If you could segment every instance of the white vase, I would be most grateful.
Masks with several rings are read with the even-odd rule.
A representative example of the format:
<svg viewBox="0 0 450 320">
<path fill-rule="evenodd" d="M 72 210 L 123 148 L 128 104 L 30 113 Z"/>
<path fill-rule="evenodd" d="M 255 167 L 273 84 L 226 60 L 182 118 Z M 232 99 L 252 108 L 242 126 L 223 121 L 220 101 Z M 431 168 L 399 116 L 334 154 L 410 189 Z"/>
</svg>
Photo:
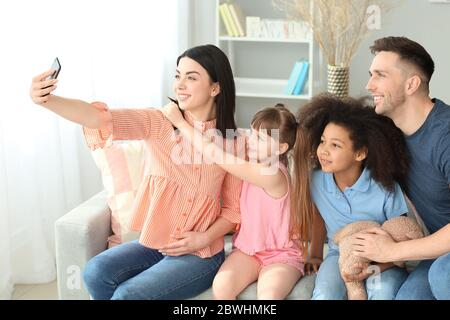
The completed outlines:
<svg viewBox="0 0 450 320">
<path fill-rule="evenodd" d="M 343 98 L 348 96 L 349 86 L 349 67 L 337 66 L 328 65 L 327 74 L 327 80 L 328 84 L 327 89 L 328 92 L 337 96 Z"/>
</svg>

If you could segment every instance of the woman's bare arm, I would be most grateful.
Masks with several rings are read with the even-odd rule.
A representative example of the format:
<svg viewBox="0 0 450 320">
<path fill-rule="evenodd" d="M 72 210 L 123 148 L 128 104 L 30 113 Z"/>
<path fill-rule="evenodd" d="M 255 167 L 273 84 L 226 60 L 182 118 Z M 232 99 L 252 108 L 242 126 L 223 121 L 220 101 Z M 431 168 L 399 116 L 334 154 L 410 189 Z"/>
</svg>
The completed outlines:
<svg viewBox="0 0 450 320">
<path fill-rule="evenodd" d="M 51 94 L 56 88 L 57 80 L 46 80 L 47 77 L 52 74 L 53 70 L 49 70 L 33 78 L 30 90 L 30 96 L 33 102 L 50 110 L 68 120 L 90 128 L 100 128 L 108 124 L 111 120 L 111 116 L 109 112 L 103 112 L 95 107 L 91 104 L 81 100 L 65 98 Z"/>
</svg>

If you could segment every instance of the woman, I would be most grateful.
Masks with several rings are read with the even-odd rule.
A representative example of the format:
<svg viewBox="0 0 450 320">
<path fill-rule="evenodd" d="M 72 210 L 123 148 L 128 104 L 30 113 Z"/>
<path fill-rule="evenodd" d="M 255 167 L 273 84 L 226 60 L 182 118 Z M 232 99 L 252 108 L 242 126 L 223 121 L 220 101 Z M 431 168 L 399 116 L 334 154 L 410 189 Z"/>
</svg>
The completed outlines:
<svg viewBox="0 0 450 320">
<path fill-rule="evenodd" d="M 51 94 L 56 88 L 56 80 L 44 80 L 54 71 L 50 70 L 33 79 L 30 95 L 33 101 L 69 120 L 82 125 L 89 145 L 93 148 L 103 147 L 111 140 L 143 139 L 147 144 L 152 163 L 147 167 L 143 181 L 137 193 L 131 225 L 131 230 L 142 231 L 139 240 L 119 245 L 103 252 L 91 259 L 85 267 L 84 280 L 91 297 L 95 299 L 186 299 L 197 295 L 211 286 L 215 275 L 224 259 L 223 236 L 234 228 L 239 221 L 239 196 L 242 182 L 216 165 L 195 161 L 195 154 L 190 153 L 191 148 L 175 136 L 173 126 L 158 109 L 119 109 L 109 110 L 106 104 L 98 102 L 92 103 L 59 97 Z M 200 126 L 201 130 L 217 129 L 225 136 L 225 129 L 237 129 L 234 121 L 235 101 L 235 87 L 232 71 L 226 55 L 213 44 L 191 48 L 178 57 L 173 90 L 188 122 Z"/>
</svg>

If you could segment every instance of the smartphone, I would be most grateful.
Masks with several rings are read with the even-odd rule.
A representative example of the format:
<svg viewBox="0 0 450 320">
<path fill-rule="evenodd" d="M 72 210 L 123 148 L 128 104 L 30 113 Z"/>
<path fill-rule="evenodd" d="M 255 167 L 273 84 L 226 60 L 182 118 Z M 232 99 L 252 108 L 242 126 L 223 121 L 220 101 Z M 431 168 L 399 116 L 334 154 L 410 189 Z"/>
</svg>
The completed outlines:
<svg viewBox="0 0 450 320">
<path fill-rule="evenodd" d="M 54 60 L 52 65 L 51 68 L 52 69 L 54 70 L 53 74 L 52 74 L 44 79 L 46 80 L 50 80 L 55 79 L 57 78 L 59 74 L 61 69 L 61 65 L 58 58 L 56 57 Z M 44 97 L 50 94 L 46 94 L 42 96 Z M 41 89 L 44 89 L 49 88 L 47 87 L 43 88 Z"/>
<path fill-rule="evenodd" d="M 57 79 L 57 78 L 59 74 L 61 69 L 61 65 L 58 58 L 56 57 L 53 62 L 51 69 L 55 70 L 53 74 L 47 77 L 45 80 Z"/>
</svg>

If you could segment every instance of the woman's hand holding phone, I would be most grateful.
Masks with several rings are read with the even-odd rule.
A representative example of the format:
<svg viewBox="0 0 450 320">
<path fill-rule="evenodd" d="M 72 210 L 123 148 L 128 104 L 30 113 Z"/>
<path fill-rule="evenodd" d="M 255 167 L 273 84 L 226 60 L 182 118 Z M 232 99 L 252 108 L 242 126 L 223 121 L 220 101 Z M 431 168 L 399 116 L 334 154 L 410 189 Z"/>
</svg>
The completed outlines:
<svg viewBox="0 0 450 320">
<path fill-rule="evenodd" d="M 57 79 L 52 79 L 46 80 L 46 78 L 50 76 L 55 72 L 51 69 L 33 78 L 30 90 L 30 96 L 32 100 L 35 104 L 41 105 L 46 103 L 50 98 L 50 93 L 54 91 L 56 88 Z"/>
<path fill-rule="evenodd" d="M 45 104 L 50 98 L 50 93 L 56 89 L 56 84 L 58 80 L 56 79 L 59 74 L 61 66 L 57 57 L 53 63 L 51 69 L 33 78 L 30 90 L 30 96 L 33 102 L 39 105 Z"/>
</svg>

